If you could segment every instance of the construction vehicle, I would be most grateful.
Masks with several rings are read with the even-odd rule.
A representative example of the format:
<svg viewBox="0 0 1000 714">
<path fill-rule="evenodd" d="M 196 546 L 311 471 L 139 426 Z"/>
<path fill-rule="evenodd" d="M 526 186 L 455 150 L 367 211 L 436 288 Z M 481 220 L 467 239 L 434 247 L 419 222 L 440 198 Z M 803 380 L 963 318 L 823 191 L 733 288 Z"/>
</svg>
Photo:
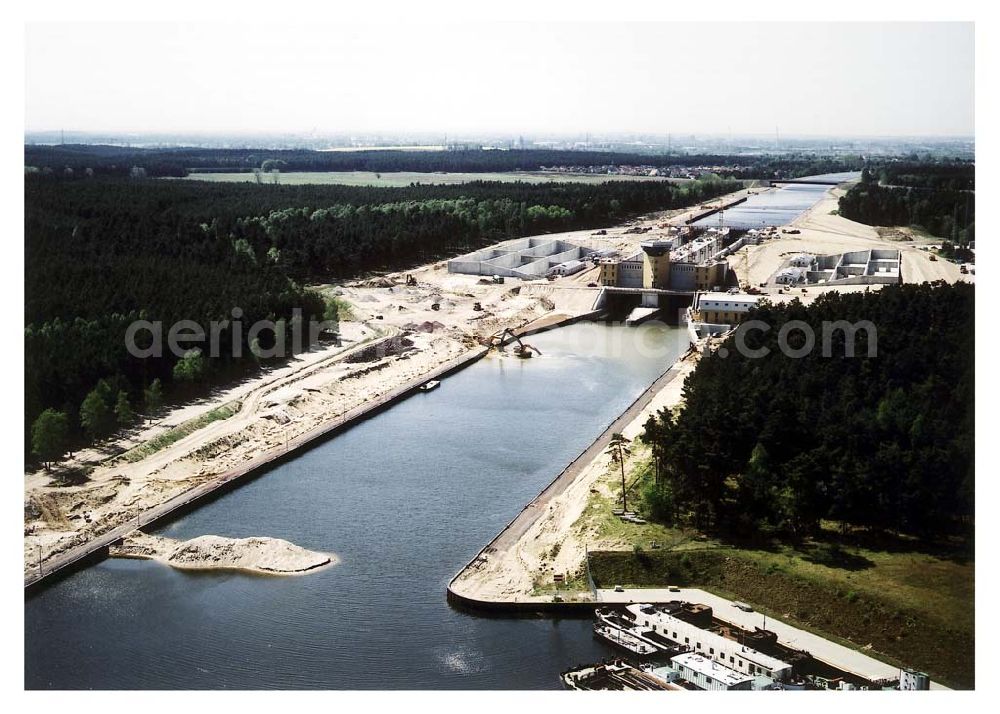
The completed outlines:
<svg viewBox="0 0 1000 714">
<path fill-rule="evenodd" d="M 519 358 L 523 359 L 532 358 L 532 352 L 542 355 L 540 350 L 526 343 L 522 342 L 516 333 L 511 328 L 507 328 L 498 336 L 491 338 L 489 345 L 491 348 L 496 347 L 497 349 L 501 348 L 506 340 L 508 335 L 518 343 L 513 350 L 514 355 Z"/>
<path fill-rule="evenodd" d="M 497 275 L 493 275 L 492 280 L 493 284 L 504 284 L 505 280 L 504 277 Z"/>
<path fill-rule="evenodd" d="M 482 306 L 480 302 L 475 302 L 473 305 L 473 310 L 478 312 L 483 310 Z"/>
<path fill-rule="evenodd" d="M 405 286 L 417 286 L 417 281 L 411 274 L 406 274 L 405 279 Z"/>
</svg>

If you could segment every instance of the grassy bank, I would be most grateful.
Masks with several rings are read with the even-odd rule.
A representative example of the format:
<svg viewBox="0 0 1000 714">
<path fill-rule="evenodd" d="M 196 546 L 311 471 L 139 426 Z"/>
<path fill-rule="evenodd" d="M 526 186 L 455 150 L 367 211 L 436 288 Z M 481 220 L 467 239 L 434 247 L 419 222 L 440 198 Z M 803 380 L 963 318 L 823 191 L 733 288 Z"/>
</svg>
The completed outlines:
<svg viewBox="0 0 1000 714">
<path fill-rule="evenodd" d="M 121 458 L 128 462 L 133 463 L 141 460 L 152 454 L 157 452 L 202 428 L 216 421 L 227 419 L 234 415 L 240 408 L 240 401 L 233 401 L 187 421 L 147 441 L 123 454 Z"/>
<path fill-rule="evenodd" d="M 909 539 L 860 531 L 842 533 L 836 524 L 828 523 L 817 537 L 795 544 L 767 541 L 752 544 L 730 543 L 684 528 L 675 528 L 652 522 L 640 525 L 623 522 L 610 512 L 620 506 L 620 474 L 613 468 L 591 494 L 586 510 L 574 527 L 580 537 L 607 550 L 590 550 L 590 570 L 597 586 L 662 587 L 676 585 L 702 588 L 726 597 L 747 601 L 760 611 L 895 664 L 903 664 L 925 670 L 936 680 L 961 689 L 974 686 L 974 564 L 968 544 L 952 543 L 931 548 Z M 642 493 L 653 476 L 645 448 L 637 444 L 627 473 L 630 507 L 645 512 Z"/>
<path fill-rule="evenodd" d="M 721 595 L 750 602 L 762 612 L 859 649 L 870 649 L 872 654 L 894 664 L 905 664 L 927 671 L 934 679 L 961 688 L 974 687 L 974 625 L 971 605 L 972 567 L 915 554 L 887 556 L 883 565 L 873 565 L 868 572 L 856 571 L 851 579 L 840 573 L 810 572 L 809 564 L 798 556 L 725 548 L 681 552 L 647 551 L 591 552 L 590 571 L 598 588 L 619 584 L 635 587 L 661 587 L 670 584 L 703 588 Z M 936 601 L 949 591 L 952 606 L 941 610 L 921 601 L 920 590 Z"/>
</svg>

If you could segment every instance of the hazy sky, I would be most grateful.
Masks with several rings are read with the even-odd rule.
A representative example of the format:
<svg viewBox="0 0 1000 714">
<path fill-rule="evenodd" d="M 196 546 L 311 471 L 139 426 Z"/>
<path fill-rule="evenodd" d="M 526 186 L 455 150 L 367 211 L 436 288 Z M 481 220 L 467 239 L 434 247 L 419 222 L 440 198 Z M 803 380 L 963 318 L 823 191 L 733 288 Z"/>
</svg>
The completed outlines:
<svg viewBox="0 0 1000 714">
<path fill-rule="evenodd" d="M 782 134 L 917 135 L 970 135 L 974 133 L 974 32 L 972 24 L 647 24 L 341 25 L 129 25 L 125 24 L 29 25 L 27 32 L 26 121 L 27 130 L 338 132 L 342 131 L 537 132 L 773 133 L 777 125 Z"/>
</svg>

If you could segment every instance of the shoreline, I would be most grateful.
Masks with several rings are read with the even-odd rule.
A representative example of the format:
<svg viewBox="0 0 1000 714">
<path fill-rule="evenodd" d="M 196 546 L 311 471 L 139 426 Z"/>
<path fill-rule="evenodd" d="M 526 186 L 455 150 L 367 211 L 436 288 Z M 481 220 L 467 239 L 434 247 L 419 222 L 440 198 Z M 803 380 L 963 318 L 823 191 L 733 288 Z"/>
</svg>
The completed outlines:
<svg viewBox="0 0 1000 714">
<path fill-rule="evenodd" d="M 527 541 L 537 540 L 543 527 L 558 517 L 553 501 L 562 498 L 573 506 L 582 506 L 580 494 L 567 494 L 573 487 L 589 484 L 589 480 L 606 460 L 605 450 L 613 433 L 634 432 L 648 417 L 648 411 L 673 406 L 668 393 L 679 395 L 685 379 L 698 359 L 698 351 L 692 346 L 658 377 L 578 456 L 571 462 L 528 503 L 450 579 L 446 587 L 446 596 L 449 603 L 477 610 L 536 612 L 548 610 L 561 612 L 590 611 L 597 604 L 596 600 L 579 599 L 567 601 L 556 601 L 550 596 L 532 596 L 522 577 L 528 574 L 527 566 L 517 548 Z M 495 592 L 496 582 L 510 577 L 515 569 L 523 579 L 513 597 Z M 484 574 L 483 565 L 487 567 L 497 562 L 497 570 Z M 534 532 L 535 539 L 528 538 Z"/>
<path fill-rule="evenodd" d="M 308 574 L 339 564 L 341 559 L 334 553 L 308 550 L 283 539 L 267 537 L 232 538 L 209 535 L 201 536 L 181 541 L 168 537 L 151 535 L 137 530 L 128 535 L 120 545 L 111 546 L 109 555 L 113 558 L 151 560 L 178 570 L 195 571 L 237 571 L 260 575 L 282 577 Z"/>
<path fill-rule="evenodd" d="M 403 397 L 423 383 L 463 367 L 485 355 L 485 342 L 509 327 L 522 336 L 599 316 L 593 307 L 601 288 L 590 286 L 596 279 L 597 267 L 557 281 L 510 281 L 506 284 L 489 284 L 479 276 L 449 273 L 443 259 L 418 268 L 340 285 L 312 286 L 321 293 L 338 296 L 350 304 L 352 313 L 341 330 L 347 344 L 302 354 L 288 362 L 192 402 L 171 407 L 167 414 L 63 460 L 54 473 L 38 469 L 24 474 L 23 575 L 26 589 L 71 566 L 102 558 L 110 544 L 133 529 L 164 521 L 236 486 L 250 474 L 263 472 L 317 439 L 325 438 Z M 672 209 L 639 217 L 598 232 L 591 229 L 558 234 L 589 245 L 597 241 L 626 251 L 638 245 L 637 223 L 656 231 L 685 209 Z M 159 448 L 142 452 L 145 445 L 228 404 L 236 406 L 226 418 L 213 419 Z M 396 339 L 393 349 L 362 356 L 372 345 Z M 77 472 L 83 479 L 62 480 Z"/>
<path fill-rule="evenodd" d="M 108 557 L 109 548 L 137 529 L 158 527 L 246 482 L 263 475 L 286 460 L 347 429 L 418 393 L 420 386 L 428 381 L 445 378 L 477 362 L 489 353 L 489 348 L 479 347 L 467 351 L 391 389 L 376 399 L 370 400 L 289 440 L 284 444 L 260 452 L 257 457 L 206 482 L 186 490 L 138 514 L 136 518 L 109 530 L 96 537 L 44 561 L 41 574 L 34 568 L 28 569 L 24 578 L 24 587 L 26 591 L 42 586 L 82 565 Z M 584 314 L 543 316 L 514 331 L 517 336 L 524 337 L 595 318 L 598 312 L 589 312 Z"/>
<path fill-rule="evenodd" d="M 289 441 L 285 446 L 263 451 L 259 456 L 243 466 L 230 470 L 207 482 L 186 491 L 138 515 L 135 521 L 118 526 L 91 540 L 45 562 L 41 575 L 36 571 L 25 574 L 24 589 L 28 590 L 48 582 L 49 578 L 62 574 L 73 566 L 87 562 L 93 557 L 105 558 L 108 548 L 134 530 L 162 524 L 240 484 L 243 480 L 263 475 L 272 467 L 314 444 L 375 415 L 391 405 L 416 393 L 423 383 L 458 371 L 482 358 L 488 352 L 484 348 L 467 352 L 391 390 L 378 399 L 366 402 L 336 419 L 321 424 Z"/>
<path fill-rule="evenodd" d="M 554 573 L 558 565 L 566 575 L 583 560 L 584 549 L 590 545 L 600 548 L 610 544 L 580 544 L 572 528 L 576 518 L 564 518 L 557 524 L 554 516 L 547 518 L 554 532 L 544 532 L 545 519 L 541 513 L 530 515 L 528 510 L 543 501 L 547 505 L 547 492 L 565 473 L 551 483 L 465 565 L 447 584 L 448 600 L 471 608 L 536 611 L 541 609 L 571 611 L 595 593 L 558 591 L 559 596 L 574 597 L 574 602 L 552 602 L 552 593 L 532 596 L 531 576 L 539 574 L 538 566 L 545 565 L 545 557 L 538 558 L 540 546 L 532 542 L 548 535 L 547 544 L 560 547 L 559 555 L 551 557 L 550 568 Z M 911 243 L 892 243 L 880 237 L 875 228 L 836 215 L 833 211 L 844 186 L 831 186 L 817 202 L 800 213 L 789 225 L 800 227 L 801 235 L 784 235 L 779 239 L 746 248 L 728 258 L 731 268 L 743 282 L 751 282 L 778 269 L 783 255 L 803 251 L 817 252 L 891 246 L 902 249 L 908 268 L 907 282 L 921 282 L 941 277 L 953 281 L 960 278 L 957 267 L 933 263 Z M 591 476 L 589 482 L 597 481 L 596 475 L 583 473 L 606 466 L 599 453 L 594 453 L 589 464 L 580 463 L 590 452 L 589 448 L 566 468 L 575 467 L 578 477 Z M 726 196 L 674 216 L 670 223 L 683 223 L 689 216 L 718 209 L 736 197 Z M 808 303 L 827 290 L 844 291 L 843 285 L 828 288 L 811 287 L 806 295 L 764 295 L 778 303 L 797 297 Z M 572 508 L 578 517 L 582 513 L 589 490 L 581 487 Z M 567 544 L 576 545 L 577 563 L 569 563 L 565 553 Z M 679 390 L 669 398 L 659 400 L 672 408 L 681 402 Z M 523 524 L 513 543 L 507 534 L 520 519 Z M 919 269 L 926 265 L 940 273 L 928 273 Z M 637 434 L 642 425 L 633 423 L 631 427 Z M 686 356 L 679 359 L 675 365 L 685 361 Z M 487 574 L 495 581 L 489 584 Z M 852 288 L 862 290 L 871 286 Z M 536 569 L 529 573 L 529 565 Z M 607 432 L 597 439 L 609 436 Z M 660 390 L 667 391 L 664 383 Z"/>
</svg>

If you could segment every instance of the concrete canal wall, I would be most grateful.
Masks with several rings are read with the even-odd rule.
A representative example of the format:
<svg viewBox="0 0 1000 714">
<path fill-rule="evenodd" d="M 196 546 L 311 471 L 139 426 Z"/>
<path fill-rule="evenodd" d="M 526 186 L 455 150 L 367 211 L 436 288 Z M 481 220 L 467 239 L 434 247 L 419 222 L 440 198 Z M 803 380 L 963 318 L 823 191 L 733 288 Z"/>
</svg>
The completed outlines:
<svg viewBox="0 0 1000 714">
<path fill-rule="evenodd" d="M 561 472 L 498 533 L 493 539 L 477 552 L 449 582 L 446 589 L 446 596 L 449 603 L 461 608 L 480 612 L 512 615 L 557 614 L 582 617 L 592 615 L 594 609 L 599 603 L 592 601 L 561 602 L 533 600 L 487 600 L 471 597 L 463 593 L 455 583 L 478 562 L 492 552 L 512 547 L 545 512 L 545 506 L 551 499 L 560 494 L 606 449 L 613 434 L 622 431 L 645 409 L 656 394 L 680 373 L 680 367 L 675 363 L 661 375 L 645 390 L 582 453 Z"/>
</svg>

